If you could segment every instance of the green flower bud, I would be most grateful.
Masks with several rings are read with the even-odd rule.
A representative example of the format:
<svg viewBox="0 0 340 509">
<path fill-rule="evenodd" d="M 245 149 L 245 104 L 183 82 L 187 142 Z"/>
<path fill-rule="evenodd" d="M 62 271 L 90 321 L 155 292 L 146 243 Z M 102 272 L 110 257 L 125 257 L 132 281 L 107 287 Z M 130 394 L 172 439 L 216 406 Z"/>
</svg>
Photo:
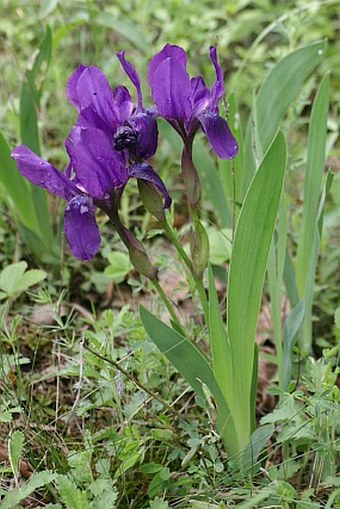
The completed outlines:
<svg viewBox="0 0 340 509">
<path fill-rule="evenodd" d="M 206 268 L 208 264 L 209 258 L 209 241 L 207 233 L 205 229 L 199 220 L 195 218 L 191 234 L 190 243 L 190 247 L 192 260 L 192 264 L 196 275 L 199 279 L 202 278 L 203 273 Z"/>
<path fill-rule="evenodd" d="M 165 218 L 164 213 L 164 197 L 162 193 L 158 190 L 156 186 L 149 182 L 139 179 L 138 180 L 138 187 L 141 198 L 144 206 L 147 211 L 154 216 L 161 222 L 163 222 Z"/>
<path fill-rule="evenodd" d="M 129 230 L 125 229 L 125 238 L 124 242 L 128 249 L 129 255 L 130 260 L 132 264 L 139 273 L 152 280 L 157 276 L 157 268 L 153 266 L 147 254 L 146 253 L 142 244 Z"/>
<path fill-rule="evenodd" d="M 182 154 L 181 166 L 183 179 L 188 201 L 191 208 L 196 208 L 199 202 L 200 194 L 200 182 L 198 174 L 195 166 L 192 160 L 191 154 L 187 147 L 184 147 Z"/>
</svg>

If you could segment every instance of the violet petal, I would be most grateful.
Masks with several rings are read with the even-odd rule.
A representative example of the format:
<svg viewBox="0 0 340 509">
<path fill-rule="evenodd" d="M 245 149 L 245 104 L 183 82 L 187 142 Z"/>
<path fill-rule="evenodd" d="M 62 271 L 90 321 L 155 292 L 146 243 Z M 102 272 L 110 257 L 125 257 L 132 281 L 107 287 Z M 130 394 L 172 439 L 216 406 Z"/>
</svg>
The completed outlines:
<svg viewBox="0 0 340 509">
<path fill-rule="evenodd" d="M 164 205 L 163 209 L 169 208 L 172 202 L 171 198 L 163 182 L 159 176 L 153 168 L 149 165 L 145 163 L 139 163 L 132 166 L 129 171 L 129 176 L 149 182 L 155 186 L 162 194 L 164 198 Z"/>
<path fill-rule="evenodd" d="M 78 81 L 81 75 L 86 68 L 84 65 L 80 65 L 71 75 L 68 80 L 66 89 L 67 91 L 67 95 L 69 102 L 79 110 L 81 109 L 80 100 L 78 96 L 77 87 Z"/>
<path fill-rule="evenodd" d="M 133 109 L 133 105 L 130 94 L 127 88 L 123 86 L 119 86 L 114 89 L 113 94 L 113 106 L 115 115 L 118 120 L 119 125 L 124 124 L 127 119 L 131 116 Z"/>
<path fill-rule="evenodd" d="M 114 150 L 111 138 L 104 131 L 95 128 L 75 127 L 66 141 L 65 145 L 70 156 L 74 171 L 82 185 L 90 195 L 97 199 L 101 199 L 112 192 L 114 188 L 125 184 L 127 180 L 127 173 L 124 164 L 124 156 Z"/>
<path fill-rule="evenodd" d="M 162 62 L 149 76 L 149 81 L 151 88 L 154 101 L 161 116 L 169 120 L 176 120 L 181 123 L 186 122 L 190 120 L 192 107 L 191 106 L 191 85 L 189 76 L 184 67 L 179 62 L 174 59 L 169 57 Z"/>
<path fill-rule="evenodd" d="M 186 70 L 187 56 L 185 50 L 179 46 L 175 45 L 166 44 L 161 51 L 152 58 L 149 64 L 148 71 L 148 81 L 150 85 L 153 79 L 153 76 L 156 70 L 161 63 L 168 58 L 171 58 L 176 61 Z"/>
<path fill-rule="evenodd" d="M 206 85 L 202 77 L 198 76 L 191 79 L 192 97 L 192 106 L 193 104 L 192 118 L 196 117 L 208 106 L 210 97 L 210 91 Z"/>
<path fill-rule="evenodd" d="M 104 73 L 98 68 L 94 66 L 89 66 L 84 69 L 78 78 L 76 84 L 77 108 L 80 111 L 87 107 L 92 105 L 93 108 L 111 130 L 115 129 L 118 123 L 113 107 L 113 93 L 109 83 Z"/>
<path fill-rule="evenodd" d="M 211 108 L 216 109 L 219 101 L 223 96 L 225 92 L 224 85 L 224 81 L 222 69 L 218 62 L 217 51 L 216 47 L 210 47 L 210 57 L 215 69 L 216 75 L 216 80 L 214 84 L 211 89 Z"/>
<path fill-rule="evenodd" d="M 141 111 L 143 107 L 143 103 L 141 85 L 141 81 L 139 76 L 135 68 L 130 62 L 125 59 L 125 51 L 123 50 L 118 52 L 117 51 L 117 56 L 125 72 L 135 87 L 137 92 L 137 111 Z"/>
<path fill-rule="evenodd" d="M 95 217 L 95 208 L 91 199 L 86 196 L 77 196 L 70 200 L 65 208 L 64 221 L 65 234 L 69 245 L 73 255 L 81 260 L 88 260 L 92 259 L 99 249 L 101 240 L 98 226 Z"/>
<path fill-rule="evenodd" d="M 158 128 L 156 119 L 152 116 L 147 113 L 139 113 L 130 118 L 129 124 L 137 131 L 137 137 L 136 154 L 138 158 L 144 159 L 148 159 L 154 155 L 156 151 L 157 147 L 158 135 Z"/>
<path fill-rule="evenodd" d="M 199 116 L 199 117 L 203 130 L 207 137 L 214 151 L 220 158 L 225 160 L 232 159 L 238 154 L 238 145 L 230 130 L 226 121 L 219 115 L 208 113 L 206 113 Z"/>
<path fill-rule="evenodd" d="M 67 200 L 70 200 L 78 192 L 76 187 L 65 174 L 60 171 L 51 164 L 41 158 L 24 145 L 16 147 L 12 152 L 11 155 L 16 161 L 20 173 L 32 183 L 45 189 L 51 193 Z"/>
</svg>

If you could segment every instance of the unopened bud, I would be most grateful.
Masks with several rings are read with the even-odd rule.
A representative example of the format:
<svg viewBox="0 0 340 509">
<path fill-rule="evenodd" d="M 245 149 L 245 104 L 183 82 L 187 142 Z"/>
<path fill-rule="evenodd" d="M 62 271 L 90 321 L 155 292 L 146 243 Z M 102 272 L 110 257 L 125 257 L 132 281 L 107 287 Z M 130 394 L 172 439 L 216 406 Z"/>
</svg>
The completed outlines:
<svg viewBox="0 0 340 509">
<path fill-rule="evenodd" d="M 153 266 L 141 242 L 130 232 L 126 228 L 125 233 L 125 245 L 127 246 L 130 260 L 132 264 L 139 273 L 150 279 L 155 279 L 157 272 L 157 268 Z"/>
<path fill-rule="evenodd" d="M 164 211 L 164 198 L 163 194 L 159 191 L 155 185 L 150 182 L 144 180 L 138 179 L 138 187 L 141 198 L 144 206 L 147 211 L 154 216 L 161 222 L 163 222 L 165 218 Z"/>
<path fill-rule="evenodd" d="M 181 166 L 183 179 L 188 201 L 191 208 L 196 208 L 199 202 L 200 194 L 200 183 L 198 174 L 195 166 L 192 160 L 192 157 L 188 148 L 184 146 L 182 154 Z"/>
<path fill-rule="evenodd" d="M 209 241 L 207 233 L 205 229 L 199 220 L 195 218 L 193 228 L 191 232 L 190 247 L 193 267 L 195 274 L 198 278 L 201 278 L 208 264 L 209 258 Z"/>
</svg>

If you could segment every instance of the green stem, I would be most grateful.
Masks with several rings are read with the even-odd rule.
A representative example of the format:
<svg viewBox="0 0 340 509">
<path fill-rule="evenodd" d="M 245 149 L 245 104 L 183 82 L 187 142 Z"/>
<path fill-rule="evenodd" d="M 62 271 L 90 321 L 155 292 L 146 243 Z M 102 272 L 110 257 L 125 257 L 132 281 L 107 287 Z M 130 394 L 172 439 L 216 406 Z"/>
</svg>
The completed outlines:
<svg viewBox="0 0 340 509">
<path fill-rule="evenodd" d="M 209 307 L 207 298 L 205 290 L 202 279 L 199 279 L 195 274 L 193 266 L 187 254 L 181 245 L 178 239 L 177 235 L 170 222 L 168 213 L 165 213 L 165 219 L 162 225 L 165 232 L 169 239 L 174 245 L 179 255 L 188 269 L 192 277 L 198 293 L 200 299 L 204 314 L 206 323 L 208 324 L 209 311 Z"/>
<path fill-rule="evenodd" d="M 171 317 L 173 322 L 176 326 L 179 331 L 184 335 L 186 335 L 186 334 L 178 318 L 177 317 L 173 307 L 170 301 L 166 295 L 159 282 L 156 277 L 155 278 L 151 280 L 151 281 L 156 289 L 163 302 L 167 309 Z"/>
<path fill-rule="evenodd" d="M 191 274 L 192 275 L 194 276 L 194 270 L 191 262 L 189 258 L 179 241 L 177 235 L 169 221 L 169 215 L 167 212 L 165 215 L 165 219 L 162 225 L 165 232 L 169 239 L 174 245 L 178 253 L 187 267 Z"/>
</svg>

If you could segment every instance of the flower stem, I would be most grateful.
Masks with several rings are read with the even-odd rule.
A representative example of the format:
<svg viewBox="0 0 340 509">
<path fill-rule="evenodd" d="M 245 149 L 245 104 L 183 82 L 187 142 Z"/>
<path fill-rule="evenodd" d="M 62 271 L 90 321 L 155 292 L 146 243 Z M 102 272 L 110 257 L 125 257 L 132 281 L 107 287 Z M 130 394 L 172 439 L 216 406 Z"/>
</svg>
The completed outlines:
<svg viewBox="0 0 340 509">
<path fill-rule="evenodd" d="M 195 273 L 194 268 L 187 254 L 180 243 L 177 234 L 174 229 L 169 220 L 169 215 L 170 214 L 166 213 L 164 222 L 162 224 L 164 230 L 169 239 L 174 245 L 179 255 L 188 269 L 192 277 L 198 293 L 200 299 L 204 314 L 206 323 L 208 324 L 209 308 L 208 302 L 202 279 L 197 277 Z"/>
<path fill-rule="evenodd" d="M 182 334 L 186 336 L 186 333 L 178 318 L 177 317 L 173 307 L 170 301 L 166 295 L 159 282 L 157 278 L 155 278 L 151 280 L 153 284 L 163 302 L 166 307 L 177 330 Z"/>
<path fill-rule="evenodd" d="M 174 245 L 178 253 L 189 270 L 193 276 L 194 272 L 193 266 L 188 256 L 179 241 L 176 233 L 169 220 L 169 215 L 167 211 L 165 214 L 165 219 L 163 223 L 162 224 L 164 230 L 169 239 Z"/>
</svg>

